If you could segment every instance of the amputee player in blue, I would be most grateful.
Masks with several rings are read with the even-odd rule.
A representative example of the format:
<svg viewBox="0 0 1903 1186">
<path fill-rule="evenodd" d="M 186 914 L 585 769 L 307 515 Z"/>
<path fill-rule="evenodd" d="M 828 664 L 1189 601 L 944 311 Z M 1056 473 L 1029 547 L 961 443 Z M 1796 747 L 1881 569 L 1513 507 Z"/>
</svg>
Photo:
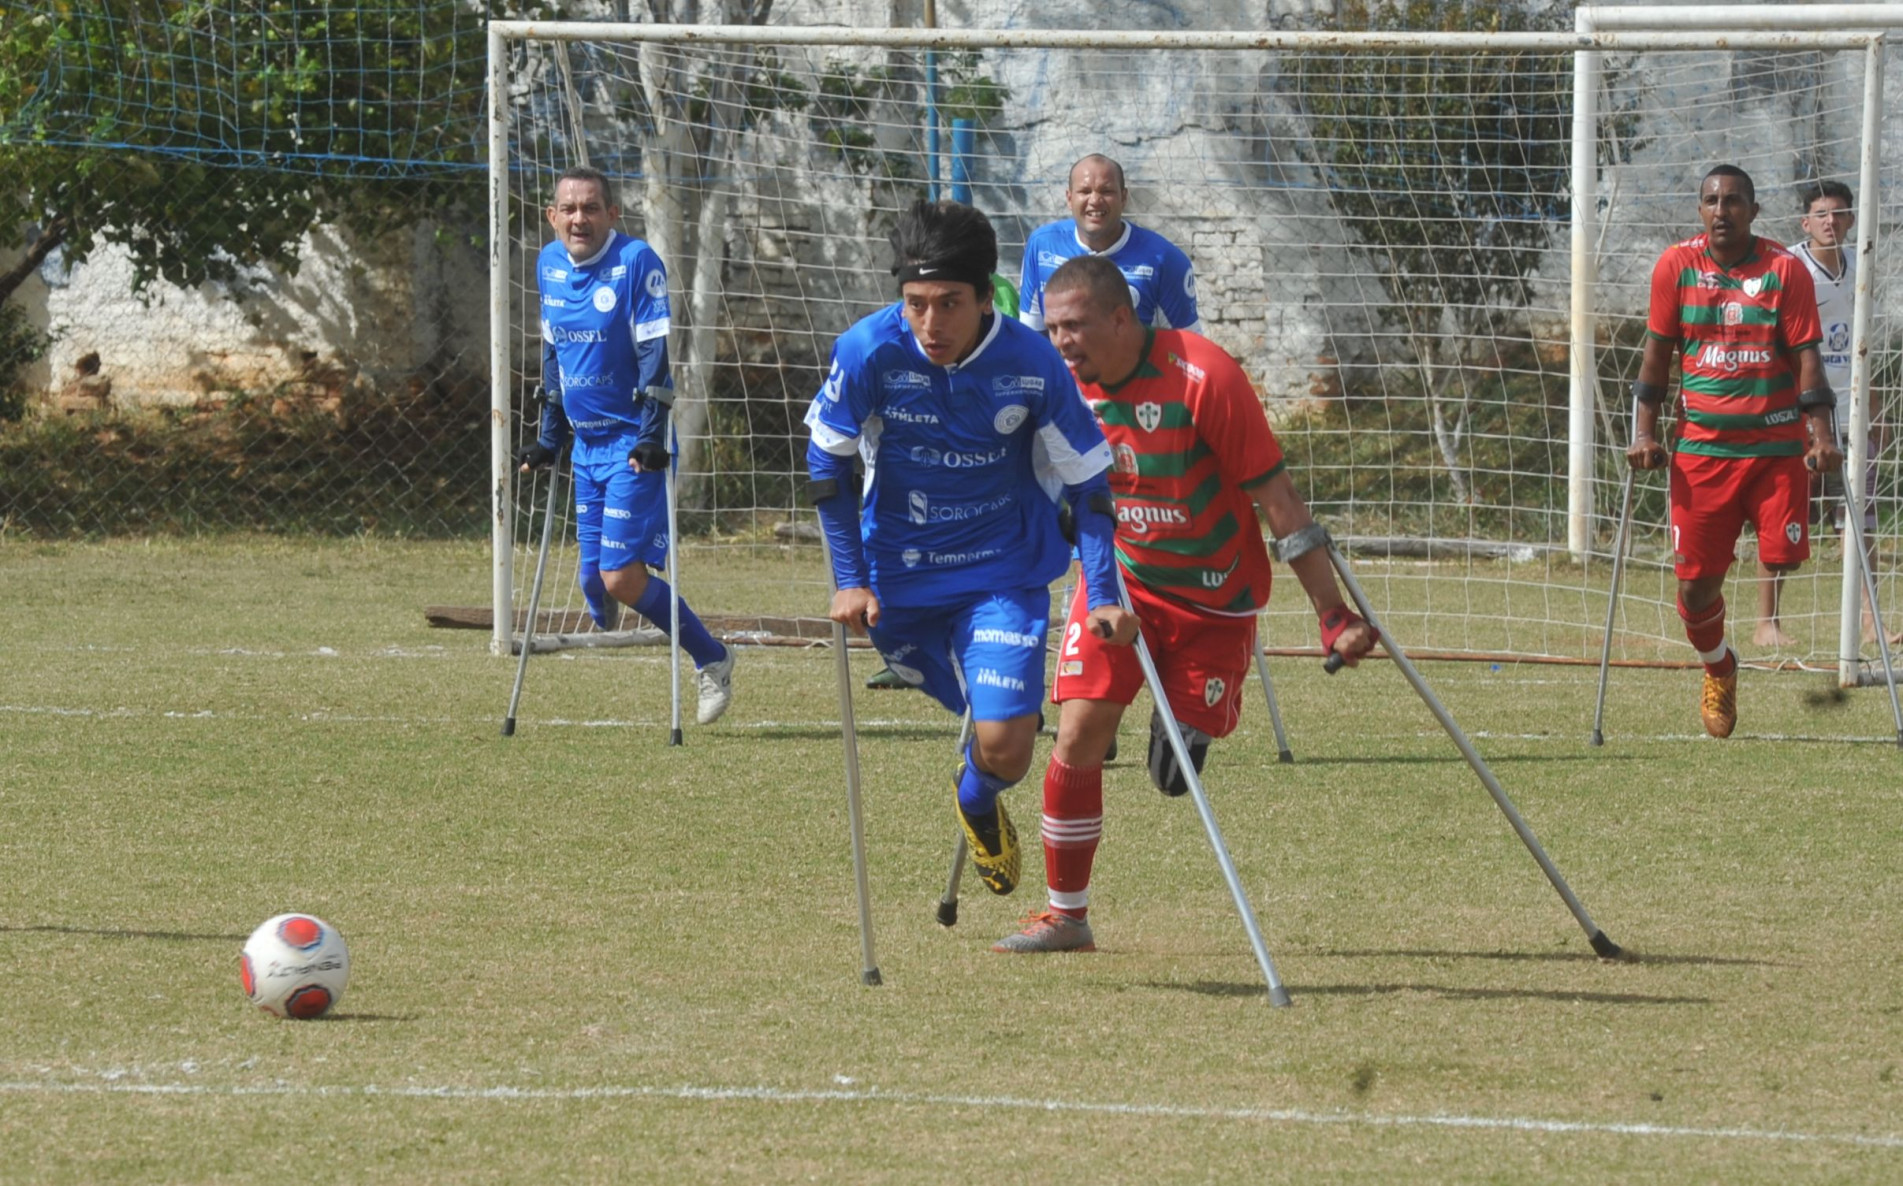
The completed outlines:
<svg viewBox="0 0 1903 1186">
<path fill-rule="evenodd" d="M 1193 269 L 1189 257 L 1162 235 L 1126 221 L 1122 213 L 1129 197 L 1121 164 L 1099 153 L 1081 158 L 1071 169 L 1065 196 L 1072 218 L 1040 226 L 1025 243 L 1020 288 L 1020 319 L 1035 330 L 1044 330 L 1043 291 L 1045 282 L 1066 260 L 1088 254 L 1109 258 L 1125 276 L 1138 320 L 1148 327 L 1200 331 Z"/>
<path fill-rule="evenodd" d="M 1066 569 L 1071 549 L 1060 527 L 1057 498 L 1069 501 L 1091 593 L 1091 628 L 1127 645 L 1136 637 L 1137 622 L 1117 604 L 1113 546 L 1115 510 L 1106 475 L 1112 455 L 1065 362 L 1040 334 L 993 311 L 990 275 L 997 261 L 996 234 L 982 212 L 956 202 L 919 202 L 902 215 L 891 237 L 901 301 L 862 320 L 836 341 L 830 374 L 804 419 L 812 432 L 807 461 L 837 583 L 829 616 L 869 635 L 891 669 L 957 714 L 971 706 L 974 734 L 957 777 L 957 814 L 979 873 L 992 893 L 1011 893 L 1021 869 L 1016 833 L 998 795 L 1022 779 L 1030 766 L 1043 694 L 1050 583 Z M 855 453 L 865 461 L 864 510 L 852 469 Z"/>
<path fill-rule="evenodd" d="M 538 255 L 537 277 L 542 313 L 544 406 L 537 441 L 516 451 L 522 469 L 552 464 L 571 434 L 581 586 L 591 614 L 602 628 L 611 628 L 626 604 L 671 635 L 670 587 L 646 568 L 664 566 L 668 544 L 665 478 L 671 460 L 668 413 L 674 398 L 667 352 L 670 312 L 665 265 L 648 244 L 613 229 L 620 216 L 608 178 L 592 168 L 573 168 L 559 175 L 547 216 L 558 237 Z M 710 725 L 730 705 L 733 651 L 714 639 L 683 599 L 679 641 L 698 667 L 698 722 Z"/>
</svg>

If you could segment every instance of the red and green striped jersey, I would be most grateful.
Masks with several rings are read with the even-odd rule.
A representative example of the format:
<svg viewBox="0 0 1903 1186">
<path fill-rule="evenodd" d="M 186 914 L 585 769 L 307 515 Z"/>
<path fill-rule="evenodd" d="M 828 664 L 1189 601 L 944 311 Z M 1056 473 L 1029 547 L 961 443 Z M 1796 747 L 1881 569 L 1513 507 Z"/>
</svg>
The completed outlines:
<svg viewBox="0 0 1903 1186">
<path fill-rule="evenodd" d="M 1117 552 L 1126 573 L 1152 591 L 1217 613 L 1248 616 L 1267 604 L 1271 580 L 1269 560 L 1250 496 L 1243 490 L 1280 472 L 1285 460 L 1259 400 L 1239 364 L 1215 344 L 1190 331 L 1151 330 L 1137 372 L 1118 385 L 1082 384 L 1083 393 L 1098 415 L 1114 456 L 1109 480 L 1117 499 Z"/>
<path fill-rule="evenodd" d="M 1794 352 L 1817 344 L 1822 337 L 1812 280 L 1803 263 L 1778 243 L 1758 235 L 1744 258 L 1727 268 L 1710 258 L 1706 236 L 1700 235 L 1667 248 L 1654 268 L 1647 328 L 1650 335 L 1677 344 L 1681 358 L 1681 390 L 1684 407 L 1677 448 L 1686 453 L 1720 457 L 1791 456 L 1804 453 L 1807 439 L 1797 398 Z"/>
</svg>

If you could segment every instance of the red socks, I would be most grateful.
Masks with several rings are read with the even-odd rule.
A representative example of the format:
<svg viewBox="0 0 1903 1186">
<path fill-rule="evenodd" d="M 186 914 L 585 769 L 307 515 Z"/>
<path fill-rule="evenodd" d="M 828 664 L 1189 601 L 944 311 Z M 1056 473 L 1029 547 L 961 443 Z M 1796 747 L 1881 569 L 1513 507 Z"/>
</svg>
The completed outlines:
<svg viewBox="0 0 1903 1186">
<path fill-rule="evenodd" d="M 1699 611 L 1689 610 L 1681 599 L 1677 605 L 1678 613 L 1684 623 L 1687 637 L 1697 651 L 1708 673 L 1715 677 L 1727 676 L 1736 666 L 1735 657 L 1725 641 L 1725 626 L 1726 604 L 1721 595 L 1710 605 Z"/>
<path fill-rule="evenodd" d="M 1087 916 L 1089 879 L 1102 828 L 1102 766 L 1072 767 L 1053 756 L 1047 769 L 1044 785 L 1042 832 L 1051 907 L 1056 912 L 1081 920 Z"/>
</svg>

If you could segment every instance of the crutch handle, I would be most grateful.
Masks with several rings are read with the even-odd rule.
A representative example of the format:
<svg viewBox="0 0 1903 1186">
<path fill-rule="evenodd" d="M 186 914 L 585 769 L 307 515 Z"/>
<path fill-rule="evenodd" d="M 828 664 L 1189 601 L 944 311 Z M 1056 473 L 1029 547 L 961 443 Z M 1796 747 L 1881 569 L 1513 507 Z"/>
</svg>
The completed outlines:
<svg viewBox="0 0 1903 1186">
<path fill-rule="evenodd" d="M 1103 639 L 1109 639 L 1114 635 L 1114 630 L 1108 622 L 1098 619 L 1092 625 L 1093 633 Z"/>
<path fill-rule="evenodd" d="M 1331 650 L 1324 661 L 1323 668 L 1326 674 L 1332 675 L 1339 671 L 1345 664 L 1346 660 L 1340 653 Z"/>
</svg>

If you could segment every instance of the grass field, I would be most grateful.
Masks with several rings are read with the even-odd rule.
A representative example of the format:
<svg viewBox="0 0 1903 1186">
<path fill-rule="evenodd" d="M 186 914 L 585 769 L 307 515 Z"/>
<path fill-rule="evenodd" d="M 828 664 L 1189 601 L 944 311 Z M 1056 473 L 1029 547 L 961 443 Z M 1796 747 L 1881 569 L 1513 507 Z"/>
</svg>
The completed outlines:
<svg viewBox="0 0 1903 1186">
<path fill-rule="evenodd" d="M 1191 804 L 1158 796 L 1142 773 L 1141 703 L 1112 770 L 1093 906 L 1097 955 L 1007 959 L 987 947 L 1043 898 L 1034 848 L 1017 898 L 991 899 L 969 878 L 958 928 L 931 922 L 953 840 L 948 787 L 955 722 L 911 692 L 858 697 L 881 988 L 861 987 L 831 656 L 826 650 L 746 649 L 730 717 L 667 748 L 666 652 L 651 648 L 535 659 L 516 738 L 497 736 L 514 664 L 488 654 L 486 635 L 427 630 L 423 605 L 484 601 L 487 561 L 477 545 L 239 540 L 0 547 L 0 1181 L 1105 1181 L 1892 1182 L 1903 1179 L 1902 759 L 1879 691 L 1824 697 L 1817 677 L 1746 672 L 1739 737 L 1720 744 L 1699 737 L 1691 673 L 1616 672 L 1605 749 L 1589 749 L 1592 669 L 1443 663 L 1423 666 L 1600 924 L 1638 959 L 1601 962 L 1431 716 L 1387 662 L 1325 679 L 1311 659 L 1272 662 L 1297 764 L 1280 767 L 1259 698 L 1210 759 L 1209 791 L 1295 1007 L 1274 1011 Z M 238 945 L 263 917 L 294 908 L 329 918 L 350 940 L 354 978 L 335 1018 L 280 1023 L 246 1006 L 236 984 Z M 689 588 L 705 609 L 745 609 L 747 579 Z M 1009 802 L 1028 826 L 1039 799 L 1028 783 Z"/>
</svg>

